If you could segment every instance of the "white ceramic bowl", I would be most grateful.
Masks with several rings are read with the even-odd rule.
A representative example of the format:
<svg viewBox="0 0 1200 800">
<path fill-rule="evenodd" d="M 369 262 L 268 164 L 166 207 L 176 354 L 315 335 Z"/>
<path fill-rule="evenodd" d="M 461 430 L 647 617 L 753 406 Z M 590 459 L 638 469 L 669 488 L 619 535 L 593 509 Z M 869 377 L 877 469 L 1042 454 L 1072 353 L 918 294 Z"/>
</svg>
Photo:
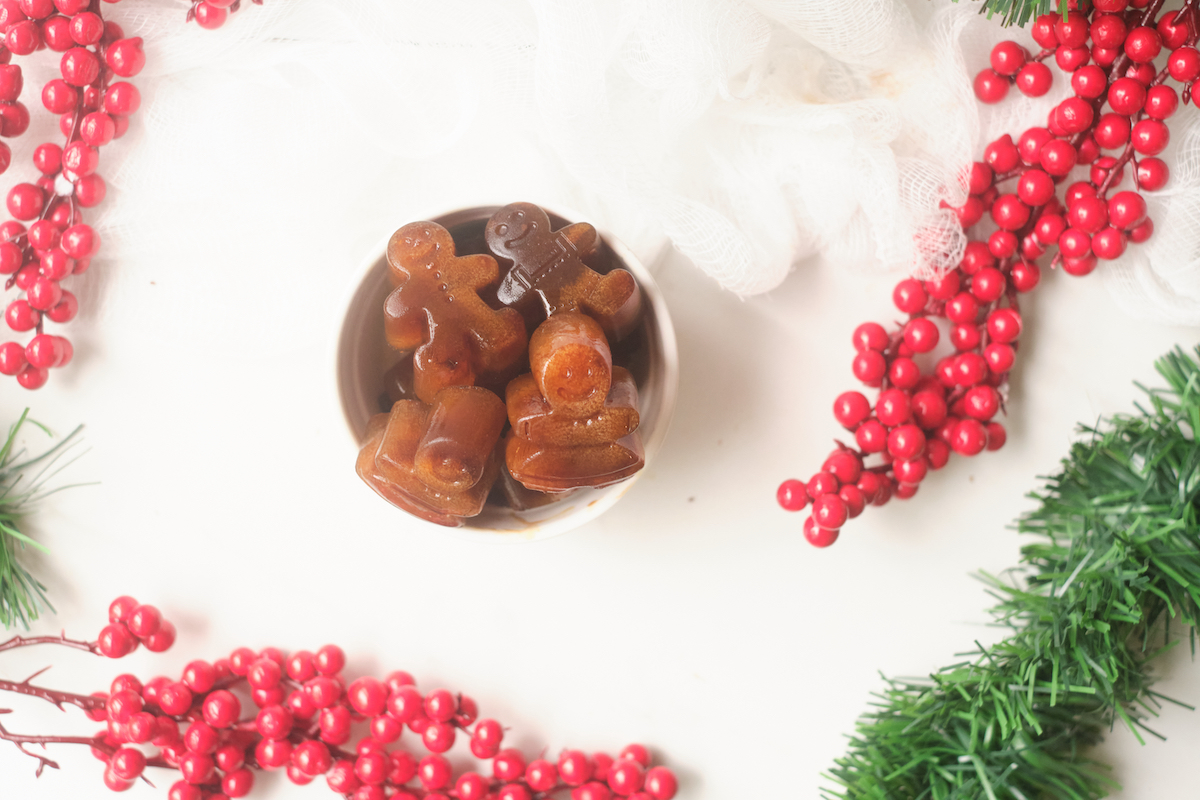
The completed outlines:
<svg viewBox="0 0 1200 800">
<path fill-rule="evenodd" d="M 678 386 L 678 357 L 674 330 L 663 297 L 652 276 L 623 243 L 601 230 L 602 247 L 610 251 L 614 267 L 622 267 L 634 275 L 643 293 L 643 314 L 640 326 L 649 348 L 645 368 L 633 371 L 638 381 L 640 427 L 645 453 L 645 468 L 625 481 L 602 489 L 582 489 L 543 507 L 522 511 L 488 504 L 480 515 L 466 520 L 463 528 L 449 528 L 421 521 L 433 531 L 489 540 L 526 541 L 551 537 L 583 525 L 614 505 L 653 461 L 664 440 L 674 409 Z M 387 274 L 386 247 L 391 231 L 360 271 L 360 278 L 347 303 L 337 348 L 336 374 L 342 409 L 355 444 L 363 441 L 369 417 L 384 410 L 379 406 L 384 374 L 398 356 L 385 341 L 382 308 L 391 287 Z M 481 237 L 485 222 L 500 206 L 486 206 L 453 211 L 431 219 L 456 234 L 477 228 Z M 556 229 L 580 218 L 547 210 Z M 364 501 L 385 502 L 364 492 Z"/>
</svg>

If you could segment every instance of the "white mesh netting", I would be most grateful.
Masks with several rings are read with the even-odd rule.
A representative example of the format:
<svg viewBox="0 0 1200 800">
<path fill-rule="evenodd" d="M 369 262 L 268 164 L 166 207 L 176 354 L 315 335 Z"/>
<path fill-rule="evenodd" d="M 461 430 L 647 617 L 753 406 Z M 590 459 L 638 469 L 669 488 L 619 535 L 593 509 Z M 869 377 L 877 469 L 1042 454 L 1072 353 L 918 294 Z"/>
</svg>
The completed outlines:
<svg viewBox="0 0 1200 800">
<path fill-rule="evenodd" d="M 1034 102 L 1014 95 L 999 107 L 980 109 L 969 86 L 993 42 L 1011 36 L 1027 43 L 1027 35 L 979 17 L 975 4 L 892 0 L 517 0 L 406 2 L 391 0 L 274 0 L 247 6 L 215 33 L 183 24 L 184 0 L 124 0 L 107 14 L 147 42 L 148 68 L 136 81 L 145 93 L 144 112 L 101 167 L 115 191 L 99 219 L 112 258 L 180 247 L 180 216 L 195 220 L 187 246 L 250 264 L 267 257 L 266 231 L 302 229 L 309 241 L 274 258 L 333 256 L 339 242 L 382 235 L 414 213 L 431 213 L 478 200 L 547 199 L 579 209 L 648 257 L 666 236 L 719 284 L 743 296 L 771 290 L 802 260 L 817 254 L 840 265 L 929 273 L 956 264 L 965 242 L 953 215 L 939 204 L 963 201 L 963 167 L 979 156 L 988 137 L 1036 125 L 1067 86 L 1059 74 L 1052 95 Z M 1200 133 L 1173 123 L 1178 160 L 1169 207 L 1151 202 L 1159 233 L 1109 272 L 1132 312 L 1169 314 L 1174 321 L 1199 321 Z M 394 208 L 355 208 L 358 198 L 398 186 Z M 245 270 L 248 290 L 274 279 Z"/>
</svg>

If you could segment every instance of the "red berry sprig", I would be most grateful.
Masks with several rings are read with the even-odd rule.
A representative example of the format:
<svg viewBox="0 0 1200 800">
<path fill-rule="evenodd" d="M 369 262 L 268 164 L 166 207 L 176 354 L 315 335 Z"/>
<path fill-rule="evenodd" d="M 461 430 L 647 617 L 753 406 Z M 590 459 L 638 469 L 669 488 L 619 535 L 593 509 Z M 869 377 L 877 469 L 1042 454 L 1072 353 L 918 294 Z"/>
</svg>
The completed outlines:
<svg viewBox="0 0 1200 800">
<path fill-rule="evenodd" d="M 869 506 L 912 497 L 929 472 L 945 466 L 952 453 L 969 456 L 1004 446 L 1007 432 L 993 417 L 1003 411 L 1009 373 L 1015 362 L 1022 323 L 1018 298 L 1041 282 L 1038 260 L 1057 247 L 1048 264 L 1076 277 L 1092 273 L 1100 261 L 1119 258 L 1129 242 L 1144 243 L 1155 230 L 1142 192 L 1163 189 L 1170 172 L 1159 157 L 1170 139 L 1166 120 L 1176 112 L 1181 96 L 1166 80 L 1182 83 L 1182 102 L 1190 102 L 1200 71 L 1200 52 L 1195 46 L 1200 25 L 1200 0 L 1187 0 L 1180 9 L 1160 14 L 1164 0 L 1095 0 L 1086 11 L 1074 0 L 1066 18 L 1051 13 L 1037 18 L 1030 33 L 1042 49 L 1035 57 L 1014 41 L 999 42 L 991 51 L 991 66 L 975 76 L 975 94 L 982 103 L 1000 102 L 1012 83 L 1028 96 L 1044 95 L 1053 79 L 1044 62 L 1052 55 L 1057 66 L 1069 75 L 1074 93 L 1051 110 L 1046 126 L 1031 127 L 1014 140 L 1008 133 L 989 143 L 968 174 L 968 201 L 954 209 L 964 229 L 971 229 L 988 213 L 997 230 L 969 238 L 959 267 L 934 280 L 902 279 L 893 291 L 894 304 L 908 318 L 890 330 L 868 321 L 854 331 L 853 375 L 867 387 L 880 389 L 873 405 L 860 391 L 843 392 L 834 403 L 835 419 L 854 434 L 856 448 L 840 444 L 809 481 L 787 480 L 778 487 L 777 500 L 784 509 L 797 512 L 812 504 L 803 532 L 810 543 L 822 548 L 835 542 L 842 526 Z M 945 330 L 955 351 L 922 369 L 920 363 L 938 344 Z M 1085 166 L 1087 175 L 1069 183 L 1073 171 Z"/>
<path fill-rule="evenodd" d="M 186 22 L 194 21 L 202 28 L 210 30 L 220 28 L 227 20 L 229 15 L 238 11 L 241 5 L 241 0 L 193 0 L 187 14 Z M 262 5 L 263 0 L 252 0 L 253 4 Z"/>
<path fill-rule="evenodd" d="M 0 724 L 0 737 L 38 761 L 38 774 L 59 764 L 26 745 L 83 744 L 105 765 L 104 784 L 115 792 L 129 789 L 151 767 L 179 773 L 167 794 L 168 800 L 227 800 L 251 794 L 258 771 L 284 770 L 291 781 L 301 786 L 323 776 L 331 791 L 353 800 L 546 800 L 569 790 L 571 800 L 672 800 L 678 783 L 670 768 L 654 766 L 647 748 L 630 744 L 616 756 L 565 749 L 554 761 L 503 745 L 505 730 L 495 719 L 480 719 L 472 698 L 440 688 L 422 695 L 410 674 L 397 670 L 382 680 L 363 676 L 347 683 L 342 674 L 346 659 L 340 647 L 329 644 L 313 652 L 239 648 L 226 658 L 188 663 L 177 681 L 162 675 L 145 682 L 130 674 L 118 675 L 107 691 L 85 696 L 0 679 L 0 689 L 43 699 L 61 708 L 72 704 L 106 727 L 93 737 L 32 736 L 13 733 Z M 0 645 L 0 651 L 38 644 L 57 644 L 114 658 L 124 657 L 142 645 L 153 652 L 166 651 L 175 641 L 175 629 L 155 608 L 123 595 L 109 606 L 109 622 L 94 643 L 55 637 L 17 637 Z M 470 753 L 479 761 L 491 761 L 490 774 L 458 768 L 445 756 L 462 733 L 468 737 Z M 413 747 L 397 746 L 407 730 L 419 740 Z"/>
<path fill-rule="evenodd" d="M 32 183 L 19 183 L 9 190 L 5 204 L 13 219 L 0 224 L 0 275 L 6 275 L 5 291 L 16 287 L 21 295 L 7 303 L 3 319 L 11 330 L 22 333 L 32 331 L 35 335 L 24 345 L 14 341 L 0 343 L 0 374 L 14 376 L 22 387 L 35 390 L 46 383 L 51 368 L 66 366 L 74 355 L 69 339 L 43 332 L 44 320 L 65 324 L 76 316 L 79 304 L 74 294 L 61 286 L 65 278 L 85 272 L 101 241 L 93 229 L 82 221 L 82 209 L 97 206 L 106 196 L 106 183 L 98 173 L 100 148 L 126 132 L 129 118 L 141 104 L 137 87 L 121 79 L 135 76 L 145 64 L 141 38 L 125 38 L 121 27 L 103 19 L 100 0 L 0 0 L 0 31 L 5 35 L 0 50 L 0 137 L 19 136 L 29 127 L 29 111 L 18 99 L 24 87 L 21 66 L 9 63 L 14 55 L 23 57 L 43 48 L 60 54 L 60 78 L 51 80 L 42 88 L 42 106 L 59 117 L 64 144 L 44 143 L 35 149 L 32 161 L 42 176 Z M 8 168 L 12 151 L 0 141 L 0 173 Z"/>
</svg>

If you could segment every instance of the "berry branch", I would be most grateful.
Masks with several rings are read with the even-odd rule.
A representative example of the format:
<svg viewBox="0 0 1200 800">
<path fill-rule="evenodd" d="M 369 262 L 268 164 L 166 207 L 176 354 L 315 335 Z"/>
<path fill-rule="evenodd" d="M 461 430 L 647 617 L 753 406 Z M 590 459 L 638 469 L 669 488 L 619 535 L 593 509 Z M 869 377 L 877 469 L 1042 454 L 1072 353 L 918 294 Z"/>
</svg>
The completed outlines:
<svg viewBox="0 0 1200 800">
<path fill-rule="evenodd" d="M 982 103 L 1000 103 L 1011 86 L 1034 98 L 1048 93 L 1054 77 L 1044 62 L 1051 53 L 1058 68 L 1069 75 L 1074 94 L 1053 108 L 1045 124 L 991 142 L 965 175 L 970 197 L 954 211 L 969 238 L 959 267 L 933 280 L 900 280 L 893 293 L 894 305 L 908 318 L 889 329 L 869 321 L 853 331 L 855 378 L 879 392 L 873 405 L 860 391 L 844 392 L 834 403 L 834 418 L 855 435 L 855 448 L 840 443 L 809 481 L 786 480 L 778 488 L 777 500 L 785 510 L 798 511 L 813 504 L 803 530 L 808 541 L 822 548 L 835 542 L 843 525 L 867 507 L 914 496 L 929 472 L 944 467 L 952 454 L 970 456 L 1004 446 L 1007 431 L 994 417 L 1005 410 L 1008 383 L 1023 326 L 1018 297 L 1035 289 L 1042 278 L 1038 261 L 1054 247 L 1048 266 L 1074 276 L 1088 275 L 1103 261 L 1121 257 L 1128 244 L 1148 241 L 1154 230 L 1142 192 L 1163 189 L 1170 171 L 1159 157 L 1171 138 L 1166 121 L 1179 109 L 1180 95 L 1167 78 L 1182 84 L 1182 102 L 1189 102 L 1200 71 L 1200 52 L 1195 46 L 1200 25 L 1200 0 L 1186 0 L 1179 9 L 1163 13 L 1164 0 L 1096 0 L 1086 9 L 1074 0 L 1065 15 L 1043 14 L 1032 23 L 1031 36 L 1042 49 L 1036 58 L 1015 41 L 1002 41 L 991 50 L 990 65 L 974 78 L 975 94 Z M 945 334 L 954 352 L 938 359 L 934 352 Z M 979 229 L 985 213 L 995 229 L 988 234 Z M 1132 188 L 1123 187 L 1129 165 Z M 1070 183 L 1074 170 L 1087 174 Z"/>
<path fill-rule="evenodd" d="M 26 745 L 85 744 L 105 764 L 104 783 L 115 792 L 129 789 L 150 767 L 171 770 L 179 774 L 168 793 L 169 800 L 229 800 L 250 794 L 258 771 L 283 769 L 292 782 L 302 786 L 323 775 L 330 790 L 351 800 L 547 800 L 569 792 L 572 800 L 672 800 L 678 781 L 668 768 L 653 765 L 647 748 L 630 744 L 616 757 L 565 749 L 554 762 L 502 746 L 506 730 L 494 719 L 480 719 L 472 698 L 440 688 L 422 695 L 410 674 L 397 670 L 383 679 L 362 677 L 347 683 L 342 674 L 346 658 L 339 647 L 328 645 L 313 652 L 301 651 L 288 655 L 273 647 L 258 652 L 240 647 L 227 658 L 188 663 L 178 681 L 161 675 L 144 683 L 130 673 L 116 677 L 107 692 L 83 696 L 32 685 L 33 676 L 21 682 L 0 680 L 0 690 L 41 698 L 61 708 L 72 704 L 106 727 L 93 737 L 15 734 L 0 724 L 0 737 L 38 761 L 37 774 L 59 765 Z M 156 608 L 122 596 L 109 605 L 109 623 L 93 643 L 59 637 L 16 637 L 0 645 L 0 652 L 40 644 L 60 645 L 118 659 L 143 645 L 152 652 L 163 652 L 175 642 L 175 629 Z M 464 733 L 474 759 L 491 762 L 491 778 L 476 770 L 457 771 L 446 755 Z M 429 754 L 420 757 L 408 748 L 395 746 L 407 728 Z M 242 715 L 246 703 L 253 703 L 253 714 Z"/>
<path fill-rule="evenodd" d="M 19 136 L 29 127 L 29 111 L 19 100 L 23 87 L 22 67 L 9 63 L 13 56 L 28 56 L 41 49 L 60 54 L 60 78 L 48 81 L 41 93 L 42 106 L 59 117 L 64 144 L 44 143 L 35 149 L 32 161 L 42 176 L 32 183 L 19 183 L 9 190 L 5 203 L 13 219 L 0 225 L 0 275 L 7 275 L 5 291 L 15 287 L 24 295 L 8 303 L 4 317 L 10 330 L 35 334 L 25 345 L 12 341 L 0 344 L 0 374 L 14 376 L 25 389 L 38 389 L 48 381 L 49 369 L 67 366 L 74 353 L 69 339 L 44 332 L 45 321 L 64 324 L 76 317 L 79 303 L 73 293 L 61 286 L 63 280 L 86 271 L 101 242 L 93 229 L 82 221 L 82 211 L 103 202 L 108 186 L 98 172 L 100 148 L 127 132 L 129 116 L 140 107 L 140 95 L 133 83 L 112 80 L 137 75 L 145 64 L 141 38 L 125 38 L 120 26 L 103 18 L 100 0 L 0 0 L 0 31 L 4 36 L 0 51 L 0 136 Z M 12 156 L 8 146 L 0 142 L 0 172 L 7 170 Z"/>
</svg>

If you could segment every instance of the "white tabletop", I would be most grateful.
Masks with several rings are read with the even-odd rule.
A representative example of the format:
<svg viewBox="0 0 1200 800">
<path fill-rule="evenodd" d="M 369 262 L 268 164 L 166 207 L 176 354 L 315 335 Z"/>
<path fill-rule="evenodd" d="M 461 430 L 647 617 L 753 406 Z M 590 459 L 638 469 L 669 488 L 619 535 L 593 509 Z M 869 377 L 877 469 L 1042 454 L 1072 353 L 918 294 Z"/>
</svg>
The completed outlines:
<svg viewBox="0 0 1200 800">
<path fill-rule="evenodd" d="M 1023 306 L 1026 327 L 1008 406 L 1008 442 L 1003 450 L 953 462 L 928 479 L 914 499 L 867 511 L 826 551 L 808 546 L 801 533 L 802 516 L 780 511 L 773 496 L 781 479 L 810 477 L 841 435 L 830 409 L 834 396 L 852 387 L 850 332 L 863 320 L 890 322 L 893 276 L 852 274 L 826 263 L 803 263 L 776 292 L 745 300 L 723 291 L 677 256 L 656 272 L 674 319 L 680 348 L 681 392 L 670 434 L 657 459 L 621 503 L 580 530 L 533 544 L 481 544 L 417 522 L 379 500 L 353 473 L 355 449 L 336 399 L 333 356 L 342 302 L 377 240 L 410 219 L 484 201 L 526 200 L 580 206 L 551 159 L 540 161 L 536 142 L 508 141 L 529 169 L 493 159 L 495 128 L 481 121 L 448 152 L 384 164 L 356 162 L 350 128 L 341 175 L 327 165 L 301 176 L 272 160 L 275 140 L 301 134 L 283 109 L 277 130 L 241 130 L 214 107 L 189 111 L 211 122 L 206 149 L 188 155 L 155 191 L 176 209 L 157 240 L 138 246 L 115 235 L 78 285 L 83 311 L 63 332 L 75 341 L 75 363 L 34 394 L 0 383 L 0 422 L 25 409 L 60 434 L 83 422 L 88 452 L 58 480 L 87 483 L 39 503 L 27 528 L 51 553 L 28 558 L 58 608 L 34 629 L 91 638 L 99 631 L 110 599 L 124 593 L 157 605 L 180 629 L 175 649 L 113 663 L 47 647 L 2 656 L 0 674 L 15 678 L 54 663 L 41 683 L 86 692 L 101 690 L 121 671 L 175 676 L 190 659 L 222 657 L 238 646 L 311 649 L 332 641 L 347 650 L 350 675 L 408 669 L 423 687 L 467 692 L 527 750 L 615 750 L 641 741 L 679 773 L 684 800 L 814 796 L 857 719 L 886 675 L 924 675 L 1000 632 L 986 626 L 989 598 L 971 573 L 1015 566 L 1021 541 L 1007 525 L 1032 502 L 1025 497 L 1065 454 L 1076 424 L 1133 408 L 1136 382 L 1157 383 L 1151 362 L 1174 345 L 1195 346 L 1200 332 L 1131 319 L 1118 311 L 1100 273 L 1080 280 L 1053 273 Z M 1169 741 L 1140 747 L 1125 730 L 1114 731 L 1098 756 L 1115 765 L 1124 800 L 1190 796 L 1200 716 L 1169 706 L 1155 726 Z M 35 762 L 6 745 L 0 747 L 4 798 L 102 797 L 101 765 L 82 748 L 52 747 L 63 769 L 34 780 Z M 5 725 L 22 732 L 91 732 L 97 726 L 43 704 L 4 699 Z M 1160 665 L 1162 693 L 1200 704 L 1200 669 L 1181 648 Z M 240 169 L 227 175 L 229 204 L 186 205 L 187 175 L 222 170 L 236 152 Z M 325 787 L 299 789 L 278 774 L 261 780 L 253 796 L 278 800 L 318 796 Z M 295 215 L 286 229 L 256 229 L 252 202 L 287 203 Z M 117 186 L 109 201 L 116 208 L 147 186 Z M 132 788 L 129 798 L 165 798 L 162 784 Z M 339 134 L 316 125 L 309 131 L 321 147 Z M 139 145 L 151 151 L 171 132 L 158 128 Z M 22 438 L 33 449 L 45 443 L 32 429 Z"/>
</svg>

